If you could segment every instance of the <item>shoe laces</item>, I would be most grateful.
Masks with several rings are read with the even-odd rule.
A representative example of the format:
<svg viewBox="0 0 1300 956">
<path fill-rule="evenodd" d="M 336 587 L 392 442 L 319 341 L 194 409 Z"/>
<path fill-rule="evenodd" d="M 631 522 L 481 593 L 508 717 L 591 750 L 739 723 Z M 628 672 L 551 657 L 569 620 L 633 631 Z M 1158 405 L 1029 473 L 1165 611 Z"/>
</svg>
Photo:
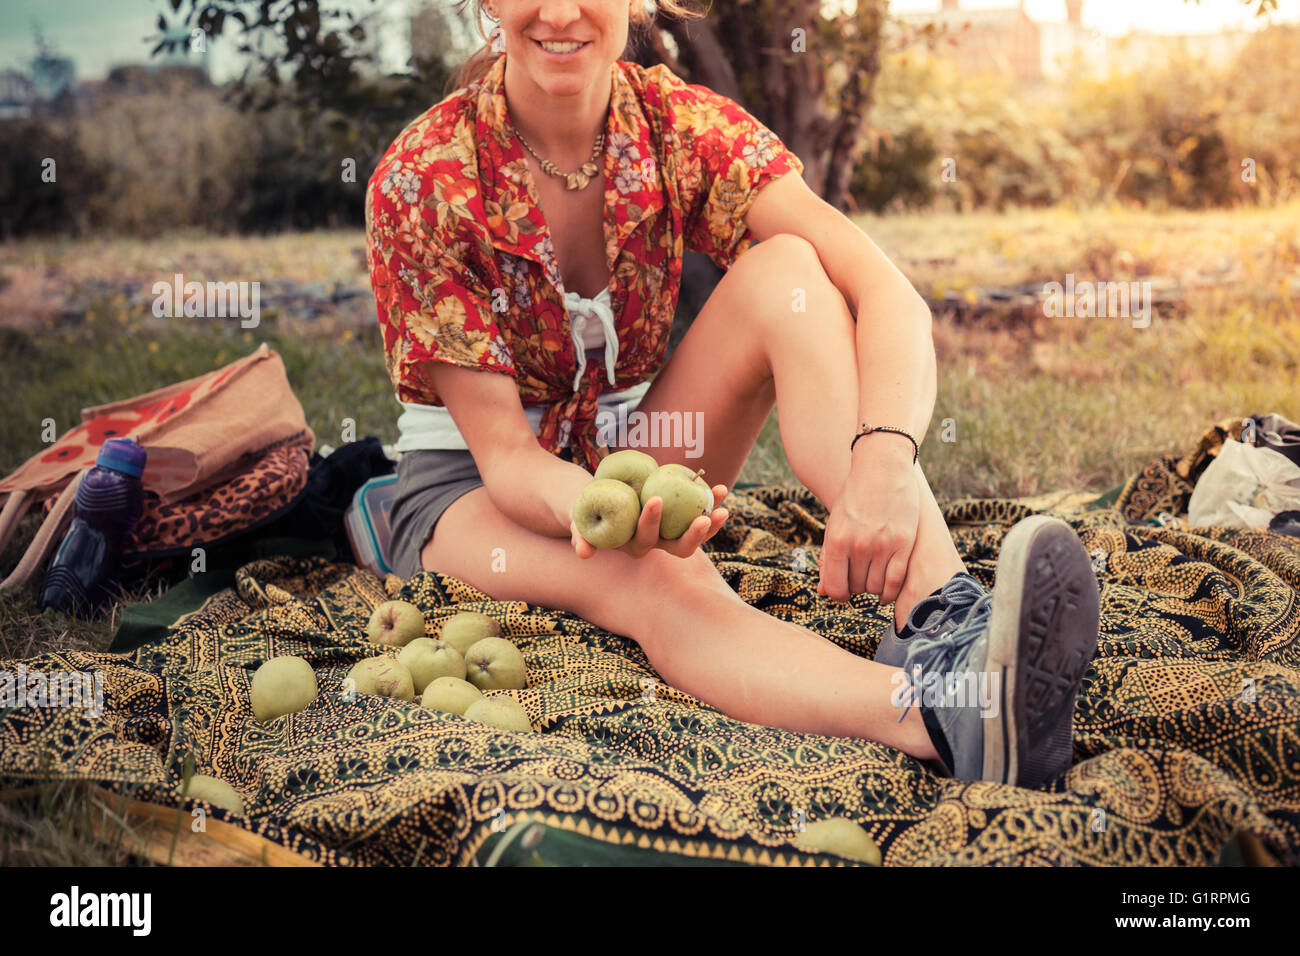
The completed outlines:
<svg viewBox="0 0 1300 956">
<path fill-rule="evenodd" d="M 938 595 L 924 599 L 909 617 L 921 617 L 921 621 L 911 626 L 917 636 L 913 641 L 931 638 L 948 629 L 947 625 L 956 617 L 967 612 L 973 603 L 987 593 L 974 577 L 965 572 L 959 572 L 943 585 Z M 929 608 L 935 609 L 927 614 Z"/>
<path fill-rule="evenodd" d="M 955 577 L 942 588 L 941 594 L 948 602 L 938 620 L 912 639 L 904 671 L 907 688 L 904 694 L 905 705 L 899 719 L 900 723 L 918 698 L 926 672 L 946 674 L 962 670 L 974 644 L 985 631 L 992 611 L 992 598 L 974 579 Z M 942 626 L 963 611 L 966 616 L 951 628 Z M 912 662 L 918 659 L 925 659 L 924 669 L 919 664 L 914 668 Z"/>
</svg>

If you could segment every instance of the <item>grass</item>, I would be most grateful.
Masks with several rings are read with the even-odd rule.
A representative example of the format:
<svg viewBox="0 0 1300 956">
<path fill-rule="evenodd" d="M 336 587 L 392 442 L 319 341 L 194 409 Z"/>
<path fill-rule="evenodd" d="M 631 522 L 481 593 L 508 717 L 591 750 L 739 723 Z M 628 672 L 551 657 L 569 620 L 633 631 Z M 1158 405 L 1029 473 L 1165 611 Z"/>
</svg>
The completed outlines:
<svg viewBox="0 0 1300 956">
<path fill-rule="evenodd" d="M 1065 272 L 1100 281 L 1161 276 L 1208 283 L 1190 294 L 1180 314 L 1157 317 L 1148 329 L 1133 329 L 1127 319 L 1049 319 L 1041 316 L 1020 325 L 958 325 L 939 314 L 933 328 L 939 362 L 938 397 L 921 459 L 938 497 L 1032 495 L 1064 487 L 1104 492 L 1156 455 L 1188 450 L 1210 422 L 1229 415 L 1276 411 L 1300 421 L 1300 325 L 1290 298 L 1277 293 L 1300 278 L 1300 207 L 1197 213 L 1043 210 L 1002 215 L 862 217 L 858 221 L 924 293 L 940 298 L 948 290 L 1064 279 Z M 370 298 L 354 299 L 316 317 L 265 309 L 257 330 L 242 330 L 235 320 L 158 320 L 137 298 L 177 270 L 190 279 L 294 279 L 327 287 L 367 286 L 361 235 L 352 231 L 259 238 L 218 238 L 184 235 L 158 241 L 33 241 L 0 245 L 0 387 L 9 413 L 0 418 L 0 473 L 8 473 L 39 449 L 43 420 L 53 419 L 60 432 L 78 421 L 80 408 L 128 397 L 202 373 L 250 352 L 263 341 L 279 353 L 319 444 L 342 445 L 345 419 L 355 422 L 355 434 L 395 441 L 397 415 Z M 38 610 L 30 593 L 0 593 L 0 657 L 22 658 L 57 650 L 106 650 L 122 606 L 104 621 L 86 622 Z M 0 804 L 0 852 L 12 862 L 107 861 L 102 850 L 77 844 L 73 804 Z M 760 483 L 794 481 L 772 414 L 739 480 Z M 28 515 L 0 558 L 6 571 L 14 566 L 40 522 Z M 940 440 L 950 418 L 956 441 Z"/>
<path fill-rule="evenodd" d="M 22 791 L 6 792 L 0 787 L 0 865 L 65 866 L 91 866 L 152 865 L 144 852 L 144 844 L 129 822 L 98 801 L 88 799 L 77 789 L 59 781 Z M 108 834 L 103 841 L 87 836 L 95 832 Z"/>
<path fill-rule="evenodd" d="M 1155 318 L 1149 328 L 1133 329 L 1126 319 L 1044 320 L 1037 329 L 981 333 L 940 324 L 935 335 L 941 370 L 934 422 L 922 450 L 924 464 L 938 495 L 1021 496 L 1067 487 L 1103 492 L 1161 453 L 1186 452 L 1211 422 L 1227 416 L 1277 411 L 1296 421 L 1300 408 L 1294 384 L 1300 376 L 1300 321 L 1283 303 L 1265 309 L 1239 304 L 1216 305 L 1205 301 L 1180 318 Z M 958 436 L 954 443 L 940 442 L 938 422 L 951 418 Z"/>
<path fill-rule="evenodd" d="M 1110 280 L 1170 277 L 1184 281 L 1237 279 L 1258 289 L 1276 289 L 1284 280 L 1300 277 L 1300 202 L 1282 206 L 1166 212 L 1120 207 L 1079 210 L 1064 208 L 1015 210 L 1003 213 L 979 212 L 960 216 L 919 213 L 885 217 L 865 215 L 855 219 L 923 293 L 938 295 L 976 285 L 1010 285 L 1059 279 L 1071 271 L 1079 278 Z"/>
</svg>

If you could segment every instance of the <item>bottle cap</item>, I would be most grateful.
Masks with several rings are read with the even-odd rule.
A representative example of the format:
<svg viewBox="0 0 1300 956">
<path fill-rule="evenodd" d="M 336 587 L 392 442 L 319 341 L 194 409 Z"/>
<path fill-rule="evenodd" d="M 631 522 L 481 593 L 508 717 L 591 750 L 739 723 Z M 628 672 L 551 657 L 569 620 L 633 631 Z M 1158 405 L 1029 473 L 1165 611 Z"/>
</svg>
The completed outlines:
<svg viewBox="0 0 1300 956">
<path fill-rule="evenodd" d="M 96 459 L 97 465 L 134 477 L 140 477 L 144 470 L 147 457 L 146 451 L 131 438 L 110 438 L 103 443 Z"/>
</svg>

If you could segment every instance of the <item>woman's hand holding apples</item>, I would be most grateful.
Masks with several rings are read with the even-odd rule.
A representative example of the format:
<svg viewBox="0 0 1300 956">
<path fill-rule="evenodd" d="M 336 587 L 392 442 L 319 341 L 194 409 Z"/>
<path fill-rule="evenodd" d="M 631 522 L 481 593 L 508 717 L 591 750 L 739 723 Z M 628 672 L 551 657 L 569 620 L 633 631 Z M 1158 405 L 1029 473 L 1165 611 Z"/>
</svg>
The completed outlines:
<svg viewBox="0 0 1300 956">
<path fill-rule="evenodd" d="M 730 514 L 721 505 L 727 494 L 727 487 L 720 484 L 712 487 L 714 506 L 709 514 L 696 517 L 680 538 L 670 539 L 659 536 L 659 529 L 663 508 L 663 499 L 658 496 L 651 497 L 641 511 L 633 539 L 620 547 L 614 549 L 634 557 L 641 557 L 656 547 L 679 557 L 689 557 L 701 544 L 714 536 Z M 571 521 L 571 538 L 575 552 L 584 560 L 593 556 L 599 551 L 581 535 L 575 523 Z"/>
<path fill-rule="evenodd" d="M 571 507 L 571 540 L 576 553 L 583 559 L 593 556 L 597 550 L 618 550 L 637 558 L 657 548 L 680 557 L 688 557 L 703 543 L 715 534 L 728 515 L 720 505 L 727 492 L 725 485 L 708 486 L 699 473 L 677 463 L 660 466 L 652 456 L 630 449 L 611 454 L 601 461 L 592 480 L 580 490 Z"/>
</svg>

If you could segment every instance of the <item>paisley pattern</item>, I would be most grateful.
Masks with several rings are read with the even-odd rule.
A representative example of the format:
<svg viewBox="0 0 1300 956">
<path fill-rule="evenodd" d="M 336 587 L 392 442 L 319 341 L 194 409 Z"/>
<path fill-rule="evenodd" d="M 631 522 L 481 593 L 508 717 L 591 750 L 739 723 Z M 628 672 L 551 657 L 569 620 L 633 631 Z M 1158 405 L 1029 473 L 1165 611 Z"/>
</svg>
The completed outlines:
<svg viewBox="0 0 1300 956">
<path fill-rule="evenodd" d="M 530 819 L 619 850 L 776 865 L 844 863 L 839 857 L 806 854 L 792 845 L 797 820 L 847 816 L 861 823 L 882 847 L 885 864 L 1015 864 L 1200 865 L 1213 863 L 1234 833 L 1246 831 L 1283 863 L 1300 864 L 1300 540 L 1273 533 L 1155 524 L 1154 514 L 1175 507 L 1191 474 L 1219 448 L 1213 440 L 1187 457 L 1157 459 L 1126 483 L 1114 505 L 1062 512 L 1098 561 L 1103 628 L 1098 655 L 1084 678 L 1074 724 L 1075 767 L 1048 791 L 943 779 L 899 751 L 864 740 L 803 734 L 731 720 L 689 695 L 661 684 L 637 645 L 566 613 L 520 603 L 495 602 L 456 578 L 434 573 L 381 581 L 354 566 L 283 557 L 245 565 L 232 588 L 175 624 L 167 639 L 127 655 L 57 653 L 22 662 L 31 671 L 100 670 L 107 689 L 102 717 L 71 708 L 0 710 L 0 778 L 15 782 L 73 776 L 173 806 L 181 756 L 192 751 L 198 771 L 218 775 L 242 793 L 249 816 L 230 821 L 328 865 L 466 864 L 502 826 Z M 437 623 L 464 609 L 494 615 L 527 658 L 530 687 L 515 693 L 538 732 L 522 736 L 375 696 L 343 701 L 339 683 L 352 662 L 376 652 L 363 635 L 371 607 L 388 598 L 411 600 Z M 871 654 L 891 619 L 869 594 L 839 606 L 816 594 L 817 560 L 826 511 L 806 489 L 768 486 L 734 492 L 726 503 L 734 517 L 708 546 L 730 586 L 767 613 L 804 624 L 858 654 Z M 1000 542 L 1010 526 L 1036 509 L 1021 499 L 963 500 L 946 503 L 944 513 L 972 573 L 991 588 Z M 261 661 L 279 654 L 300 654 L 313 664 L 322 693 L 302 712 L 261 725 L 250 717 L 249 679 Z"/>
<path fill-rule="evenodd" d="M 389 372 L 399 401 L 443 405 L 427 371 L 433 361 L 512 375 L 524 405 L 545 405 L 538 441 L 555 455 L 575 441 L 577 462 L 594 472 L 598 459 L 595 424 L 597 398 L 606 384 L 600 366 L 589 366 L 574 387 L 578 367 L 555 249 L 520 142 L 510 131 L 504 82 L 506 55 L 502 54 L 485 76 L 433 106 L 402 131 L 381 159 L 366 189 L 367 256 Z M 803 172 L 803 164 L 772 132 L 736 103 L 700 85 L 687 84 L 661 64 L 650 68 L 619 60 L 611 67 L 611 98 L 604 157 L 605 261 L 619 344 L 616 380 L 608 390 L 622 390 L 649 380 L 664 362 L 681 279 L 683 251 L 693 248 L 726 269 L 757 241 L 743 220 L 762 185 L 789 172 Z"/>
</svg>

